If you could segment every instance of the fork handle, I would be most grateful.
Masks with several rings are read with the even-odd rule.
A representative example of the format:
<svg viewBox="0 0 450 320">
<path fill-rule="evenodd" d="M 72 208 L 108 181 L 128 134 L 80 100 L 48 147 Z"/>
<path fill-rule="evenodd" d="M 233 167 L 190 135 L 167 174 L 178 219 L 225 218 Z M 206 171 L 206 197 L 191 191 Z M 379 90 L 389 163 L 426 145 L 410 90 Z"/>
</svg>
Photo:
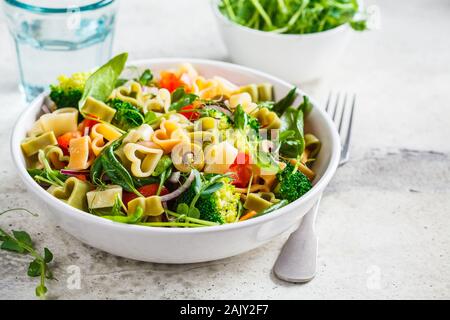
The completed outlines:
<svg viewBox="0 0 450 320">
<path fill-rule="evenodd" d="M 318 243 L 318 239 L 315 230 L 315 222 L 320 201 L 320 197 L 315 204 L 306 214 L 303 219 L 299 228 L 291 234 L 289 238 L 283 247 L 273 269 L 275 275 L 281 279 L 290 282 L 302 283 L 307 282 L 313 279 L 316 273 Z"/>
</svg>

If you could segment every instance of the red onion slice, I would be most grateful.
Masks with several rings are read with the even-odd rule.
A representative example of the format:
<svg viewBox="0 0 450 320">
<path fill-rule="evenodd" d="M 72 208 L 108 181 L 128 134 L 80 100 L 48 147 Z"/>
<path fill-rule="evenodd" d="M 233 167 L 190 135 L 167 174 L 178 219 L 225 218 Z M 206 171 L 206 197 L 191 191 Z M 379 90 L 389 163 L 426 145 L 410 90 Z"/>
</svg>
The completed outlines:
<svg viewBox="0 0 450 320">
<path fill-rule="evenodd" d="M 44 103 L 43 103 L 41 107 L 42 111 L 46 114 L 51 113 L 51 112 L 48 106 Z"/>
<path fill-rule="evenodd" d="M 90 171 L 88 170 L 74 170 L 66 169 L 62 169 L 59 171 L 63 174 L 68 175 L 74 175 L 89 174 Z"/>
<path fill-rule="evenodd" d="M 163 202 L 171 200 L 178 197 L 179 196 L 188 189 L 194 180 L 195 177 L 194 172 L 192 169 L 191 172 L 189 176 L 183 185 L 179 188 L 173 192 L 166 195 L 160 197 L 160 200 Z"/>
</svg>

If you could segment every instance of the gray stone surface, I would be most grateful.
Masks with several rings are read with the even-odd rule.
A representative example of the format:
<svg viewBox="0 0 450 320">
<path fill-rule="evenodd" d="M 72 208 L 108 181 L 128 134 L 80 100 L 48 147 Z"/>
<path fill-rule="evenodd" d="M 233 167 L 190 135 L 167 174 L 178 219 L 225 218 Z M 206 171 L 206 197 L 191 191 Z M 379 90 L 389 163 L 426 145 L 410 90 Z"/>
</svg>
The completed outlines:
<svg viewBox="0 0 450 320">
<path fill-rule="evenodd" d="M 136 262 L 112 256 L 82 244 L 49 221 L 44 208 L 23 186 L 14 170 L 9 154 L 9 137 L 13 123 L 23 108 L 18 90 L 14 51 L 2 17 L 0 21 L 0 164 L 0 208 L 25 207 L 40 213 L 38 219 L 19 213 L 0 217 L 1 228 L 24 228 L 32 234 L 39 247 L 48 246 L 56 253 L 55 274 L 59 281 L 49 283 L 50 299 L 109 299 L 138 298 L 161 299 L 191 298 L 200 299 L 283 298 L 287 299 L 354 298 L 384 299 L 391 298 L 450 298 L 450 40 L 449 1 L 384 1 L 377 2 L 382 12 L 382 27 L 381 31 L 356 34 L 340 64 L 326 80 L 303 88 L 323 100 L 330 89 L 351 91 L 359 94 L 351 161 L 339 170 L 323 198 L 318 217 L 319 249 L 318 274 L 312 282 L 304 285 L 293 285 L 275 279 L 271 274 L 271 268 L 286 235 L 262 247 L 246 254 L 215 262 L 177 266 Z M 129 51 L 131 59 L 165 56 L 185 56 L 227 59 L 226 49 L 220 40 L 207 1 L 147 1 L 127 0 L 122 2 L 114 51 Z M 35 282 L 26 276 L 27 257 L 0 252 L 0 297 L 10 299 L 33 299 Z M 71 265 L 79 266 L 82 276 L 81 289 L 67 289 L 68 269 Z M 130 31 L 140 36 L 129 37 Z"/>
</svg>

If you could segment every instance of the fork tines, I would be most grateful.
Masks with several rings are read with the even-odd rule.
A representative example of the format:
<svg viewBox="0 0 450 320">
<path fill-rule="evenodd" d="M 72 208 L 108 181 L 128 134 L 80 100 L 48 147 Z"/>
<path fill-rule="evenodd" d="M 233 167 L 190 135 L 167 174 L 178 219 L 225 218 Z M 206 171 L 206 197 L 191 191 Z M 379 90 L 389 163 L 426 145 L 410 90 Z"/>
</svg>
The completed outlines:
<svg viewBox="0 0 450 320">
<path fill-rule="evenodd" d="M 330 92 L 327 101 L 325 110 L 332 118 L 337 127 L 341 140 L 342 149 L 341 155 L 340 166 L 349 160 L 349 149 L 351 137 L 352 129 L 353 116 L 356 100 L 356 95 L 354 94 L 343 93 L 339 92 L 335 94 L 332 92 Z"/>
</svg>

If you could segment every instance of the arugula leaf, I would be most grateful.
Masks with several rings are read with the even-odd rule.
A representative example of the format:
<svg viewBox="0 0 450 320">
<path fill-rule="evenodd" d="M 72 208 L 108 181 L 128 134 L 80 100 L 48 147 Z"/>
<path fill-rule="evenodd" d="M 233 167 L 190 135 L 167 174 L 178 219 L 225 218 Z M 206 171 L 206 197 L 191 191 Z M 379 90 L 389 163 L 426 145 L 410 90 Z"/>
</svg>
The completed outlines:
<svg viewBox="0 0 450 320">
<path fill-rule="evenodd" d="M 138 81 L 141 85 L 146 85 L 153 79 L 153 75 L 150 69 L 146 69 L 139 78 Z"/>
<path fill-rule="evenodd" d="M 81 110 L 88 97 L 92 97 L 100 101 L 106 101 L 106 100 L 114 89 L 117 81 L 124 68 L 126 62 L 128 57 L 128 53 L 123 53 L 114 57 L 105 64 L 95 71 L 86 81 L 82 97 L 79 102 L 79 109 Z"/>
<path fill-rule="evenodd" d="M 298 95 L 296 86 L 295 88 L 294 86 L 288 93 L 285 97 L 280 100 L 273 105 L 272 109 L 278 116 L 282 116 L 286 109 L 292 106 L 294 102 Z"/>
<path fill-rule="evenodd" d="M 178 111 L 182 108 L 191 104 L 196 100 L 198 99 L 198 96 L 194 94 L 190 93 L 186 93 L 183 87 L 178 87 L 172 94 L 171 105 L 169 108 L 170 112 L 171 111 L 173 110 Z"/>
<path fill-rule="evenodd" d="M 303 96 L 303 101 L 298 108 L 301 109 L 305 117 L 306 116 L 307 116 L 311 110 L 312 110 L 313 106 L 309 100 L 310 99 L 306 96 Z"/>
<path fill-rule="evenodd" d="M 120 185 L 123 189 L 127 191 L 132 192 L 139 196 L 143 196 L 135 189 L 134 180 L 131 175 L 128 171 L 117 159 L 114 152 L 122 143 L 122 139 L 118 139 L 108 146 L 102 150 L 101 154 L 98 156 L 91 167 L 90 174 L 91 180 L 94 185 L 100 186 L 104 185 L 102 178 L 105 173 L 111 180 L 113 184 Z"/>
<path fill-rule="evenodd" d="M 172 173 L 172 167 L 171 165 L 165 169 L 160 175 L 160 180 L 156 195 L 158 195 L 159 196 L 161 191 L 164 186 L 164 184 L 169 178 Z"/>
<path fill-rule="evenodd" d="M 242 106 L 239 104 L 236 108 L 234 114 L 234 127 L 237 129 L 245 129 L 248 123 L 248 117 L 247 113 L 243 110 Z"/>
</svg>

